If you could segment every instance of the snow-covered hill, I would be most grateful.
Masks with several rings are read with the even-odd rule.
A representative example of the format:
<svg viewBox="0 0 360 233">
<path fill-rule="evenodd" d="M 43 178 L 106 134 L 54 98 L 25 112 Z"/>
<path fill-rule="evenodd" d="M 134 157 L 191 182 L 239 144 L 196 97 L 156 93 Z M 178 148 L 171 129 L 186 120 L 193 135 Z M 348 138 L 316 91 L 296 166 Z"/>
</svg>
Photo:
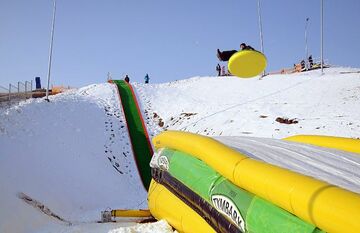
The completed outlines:
<svg viewBox="0 0 360 233">
<path fill-rule="evenodd" d="M 233 77 L 198 77 L 157 85 L 135 84 L 143 104 L 150 118 L 164 129 L 175 129 L 189 131 L 211 136 L 231 136 L 246 135 L 258 137 L 281 138 L 297 134 L 315 134 L 360 138 L 360 75 L 358 69 L 340 68 L 330 68 L 325 70 L 325 75 L 321 75 L 320 70 L 303 73 L 299 73 L 288 75 L 274 75 L 266 76 L 261 81 L 257 78 L 249 79 L 241 79 Z M 298 121 L 296 124 L 283 124 L 276 121 L 277 117 Z"/>
<path fill-rule="evenodd" d="M 124 225 L 134 225 L 134 220 L 125 220 L 121 223 L 101 224 L 94 223 L 100 218 L 100 211 L 108 208 L 147 208 L 146 192 L 142 186 L 136 169 L 125 121 L 115 86 L 106 83 L 92 85 L 51 97 L 49 103 L 41 99 L 28 100 L 8 109 L 0 109 L 0 212 L 0 232 L 108 232 Z M 317 134 L 360 138 L 360 78 L 359 69 L 341 68 L 330 68 L 325 70 L 325 75 L 321 75 L 319 70 L 291 75 L 271 75 L 263 78 L 243 79 L 228 77 L 198 77 L 162 84 L 146 84 L 133 83 L 150 133 L 154 135 L 165 129 L 173 129 L 184 130 L 211 136 L 244 136 L 278 138 L 299 134 Z M 48 216 L 19 198 L 26 194 L 34 203 L 39 202 L 64 221 Z M 149 226 L 152 232 L 171 232 L 162 222 L 160 227 Z"/>
<path fill-rule="evenodd" d="M 146 198 L 147 194 L 141 183 L 133 157 L 124 118 L 115 87 L 110 84 L 93 85 L 52 97 L 50 104 L 41 99 L 29 100 L 2 112 L 0 124 L 0 146 L 1 150 L 0 163 L 0 186 L 2 191 L 0 195 L 0 232 L 29 232 L 50 219 L 37 215 L 39 212 L 18 198 L 19 193 L 23 193 L 35 200 L 40 202 L 65 221 L 75 224 L 80 223 L 95 222 L 100 219 L 100 211 L 110 208 L 147 208 Z"/>
</svg>

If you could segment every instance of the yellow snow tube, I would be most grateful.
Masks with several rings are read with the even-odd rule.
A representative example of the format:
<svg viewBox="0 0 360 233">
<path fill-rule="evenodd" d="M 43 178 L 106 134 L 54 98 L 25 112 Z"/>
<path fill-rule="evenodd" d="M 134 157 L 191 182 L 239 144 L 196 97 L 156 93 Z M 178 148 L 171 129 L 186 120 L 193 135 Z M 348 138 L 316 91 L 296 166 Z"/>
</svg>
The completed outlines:
<svg viewBox="0 0 360 233">
<path fill-rule="evenodd" d="M 172 226 L 179 232 L 187 232 L 191 233 L 196 232 L 216 233 L 212 227 L 200 216 L 191 208 L 188 206 L 178 198 L 162 185 L 152 180 L 150 184 L 148 195 L 148 202 L 149 208 L 153 216 L 158 220 L 162 219 L 166 219 L 168 223 Z"/>
<path fill-rule="evenodd" d="M 231 74 L 242 78 L 250 78 L 260 74 L 262 72 L 263 72 L 266 66 L 266 57 L 261 53 L 257 51 L 253 50 L 243 50 L 236 53 L 230 57 L 228 64 L 228 69 Z"/>
<path fill-rule="evenodd" d="M 296 135 L 298 136 L 293 136 L 285 138 L 284 139 L 284 140 L 302 143 L 314 145 L 323 147 L 336 149 L 354 153 L 356 153 L 360 154 L 360 140 L 358 139 L 347 138 L 339 137 L 328 136 L 308 135 Z"/>
<path fill-rule="evenodd" d="M 203 161 L 239 187 L 243 188 L 256 195 L 261 197 L 286 210 L 328 232 L 342 232 L 353 233 L 360 232 L 360 195 L 352 192 L 306 176 L 272 165 L 249 158 L 211 138 L 195 134 L 177 131 L 165 131 L 153 138 L 153 143 L 156 149 L 163 148 L 169 148 L 181 151 L 189 154 Z"/>
</svg>

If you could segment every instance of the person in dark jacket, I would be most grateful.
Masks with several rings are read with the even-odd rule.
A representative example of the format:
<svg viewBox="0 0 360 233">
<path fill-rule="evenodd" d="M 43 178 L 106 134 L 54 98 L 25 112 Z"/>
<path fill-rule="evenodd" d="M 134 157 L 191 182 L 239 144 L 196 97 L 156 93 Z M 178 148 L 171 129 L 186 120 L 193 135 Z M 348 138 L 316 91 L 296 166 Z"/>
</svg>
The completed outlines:
<svg viewBox="0 0 360 233">
<path fill-rule="evenodd" d="M 235 50 L 225 51 L 221 52 L 218 48 L 217 51 L 217 57 L 218 57 L 220 61 L 228 61 L 232 55 L 236 53 L 237 52 L 239 51 Z M 255 50 L 254 48 L 249 45 L 244 44 L 246 43 L 241 43 L 240 45 L 240 49 L 243 50 Z"/>
<path fill-rule="evenodd" d="M 249 45 L 244 44 L 246 43 L 241 43 L 240 46 L 241 50 L 256 50 L 254 48 Z"/>
<path fill-rule="evenodd" d="M 300 62 L 302 72 L 304 69 L 305 71 L 305 61 L 303 60 Z"/>
<path fill-rule="evenodd" d="M 216 69 L 217 73 L 218 71 L 218 76 L 221 76 L 221 68 L 220 64 L 217 64 Z"/>
<path fill-rule="evenodd" d="M 130 79 L 128 75 L 126 75 L 124 79 L 128 84 L 130 80 Z"/>
<path fill-rule="evenodd" d="M 145 82 L 145 84 L 148 84 L 149 83 L 149 79 L 150 79 L 148 74 L 146 74 L 144 78 Z"/>
<path fill-rule="evenodd" d="M 309 66 L 310 70 L 313 66 L 313 59 L 311 54 L 308 58 Z"/>
<path fill-rule="evenodd" d="M 236 50 L 225 51 L 221 52 L 218 48 L 217 51 L 217 56 L 220 61 L 228 61 L 232 55 L 236 53 L 238 51 Z"/>
</svg>

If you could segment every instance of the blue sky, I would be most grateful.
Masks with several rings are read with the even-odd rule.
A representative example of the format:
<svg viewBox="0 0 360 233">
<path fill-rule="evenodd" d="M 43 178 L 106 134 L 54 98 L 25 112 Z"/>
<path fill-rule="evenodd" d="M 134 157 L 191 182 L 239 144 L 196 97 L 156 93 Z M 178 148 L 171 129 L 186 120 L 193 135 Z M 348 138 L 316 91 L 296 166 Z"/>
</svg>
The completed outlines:
<svg viewBox="0 0 360 233">
<path fill-rule="evenodd" d="M 94 83 L 105 82 L 109 71 L 116 80 L 128 74 L 132 81 L 142 82 L 146 73 L 150 74 L 150 82 L 159 83 L 197 76 L 215 75 L 215 68 L 217 64 L 216 49 L 224 50 L 238 49 L 240 43 L 245 42 L 260 50 L 257 4 L 256 0 L 143 0 L 57 0 L 57 10 L 53 53 L 52 84 L 79 87 Z M 11 82 L 30 80 L 37 76 L 42 77 L 42 84 L 45 85 L 47 73 L 52 6 L 52 0 L 0 0 L 0 85 L 6 86 Z M 267 71 L 274 71 L 286 67 L 290 67 L 305 57 L 305 20 L 309 16 L 308 35 L 309 52 L 315 58 L 320 58 L 320 0 L 291 1 L 287 0 L 261 0 L 265 54 L 268 59 Z M 324 57 L 332 64 L 360 68 L 359 54 L 360 50 L 360 0 L 324 0 Z"/>
</svg>

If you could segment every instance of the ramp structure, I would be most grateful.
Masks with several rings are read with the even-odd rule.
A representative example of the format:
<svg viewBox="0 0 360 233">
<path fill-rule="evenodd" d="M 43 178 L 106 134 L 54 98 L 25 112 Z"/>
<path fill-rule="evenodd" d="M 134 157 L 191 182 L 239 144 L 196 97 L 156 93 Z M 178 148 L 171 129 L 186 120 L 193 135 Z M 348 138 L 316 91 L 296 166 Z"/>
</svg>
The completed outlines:
<svg viewBox="0 0 360 233">
<path fill-rule="evenodd" d="M 118 90 L 121 101 L 122 107 L 124 112 L 132 146 L 133 151 L 142 182 L 145 188 L 148 190 L 150 184 L 151 178 L 151 171 L 149 165 L 153 151 L 150 141 L 142 115 L 132 86 L 128 83 L 122 80 L 112 80 L 109 82 L 117 85 Z"/>
<path fill-rule="evenodd" d="M 180 199 L 193 209 L 207 223 L 199 221 L 201 232 L 205 232 L 206 223 L 211 226 L 216 232 L 298 232 L 306 233 L 335 232 L 359 232 L 360 226 L 360 194 L 351 191 L 300 173 L 296 172 L 249 157 L 245 151 L 234 150 L 233 146 L 229 147 L 211 138 L 195 134 L 177 131 L 166 131 L 156 136 L 153 140 L 157 152 L 152 162 L 154 180 L 148 196 L 150 212 L 158 219 L 166 218 L 172 226 L 180 226 L 179 231 L 187 232 L 186 220 L 187 212 L 182 216 L 174 216 L 170 214 L 168 208 L 163 208 L 164 198 L 176 206 Z M 162 187 L 168 189 L 173 196 L 164 194 Z M 316 147 L 313 157 L 320 156 Z M 357 145 L 359 141 L 354 139 L 353 144 Z M 225 221 L 222 225 L 223 220 L 220 215 L 225 216 Z M 290 154 L 291 150 L 281 149 Z M 342 140 L 336 142 L 341 144 Z M 212 208 L 207 208 L 209 204 Z"/>
</svg>

